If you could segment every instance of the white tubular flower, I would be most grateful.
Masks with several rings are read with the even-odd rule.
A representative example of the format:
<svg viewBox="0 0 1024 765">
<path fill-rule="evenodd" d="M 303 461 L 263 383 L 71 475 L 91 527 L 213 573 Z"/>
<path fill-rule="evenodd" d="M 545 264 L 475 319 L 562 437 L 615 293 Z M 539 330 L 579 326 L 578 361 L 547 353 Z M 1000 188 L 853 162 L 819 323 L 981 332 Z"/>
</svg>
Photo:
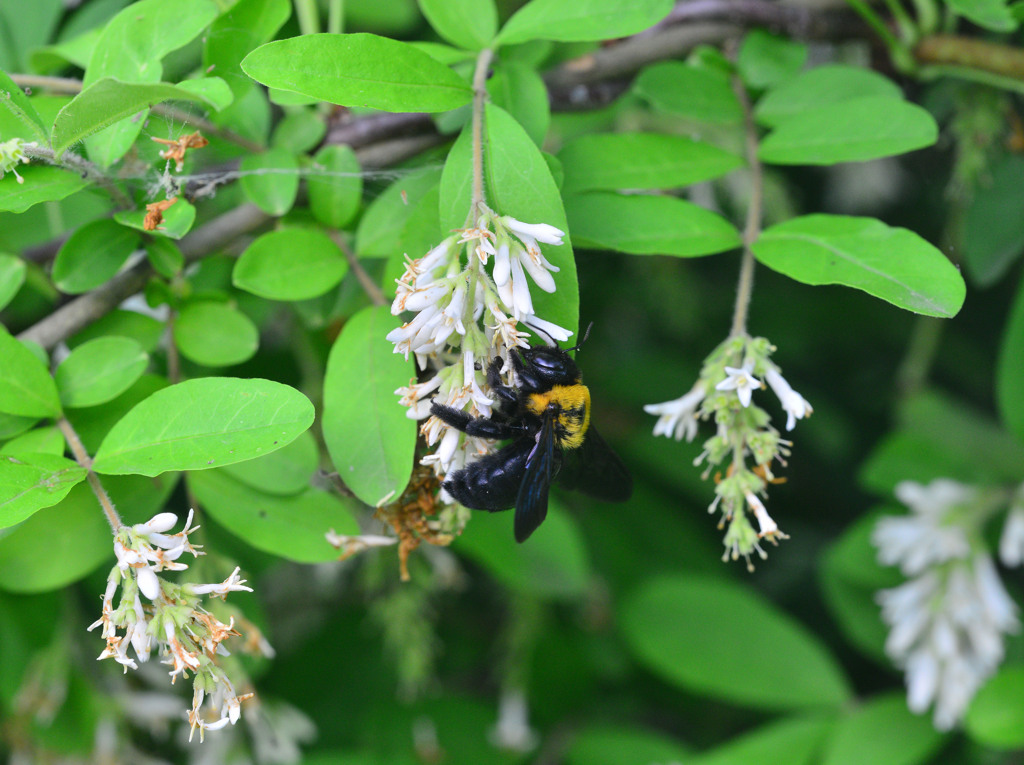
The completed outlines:
<svg viewBox="0 0 1024 765">
<path fill-rule="evenodd" d="M 242 591 L 253 592 L 252 588 L 245 585 L 246 580 L 240 578 L 240 568 L 236 567 L 226 580 L 217 584 L 187 585 L 194 595 L 214 594 L 212 595 L 225 598 L 228 592 L 237 591 Z"/>
<path fill-rule="evenodd" d="M 546 244 L 559 245 L 563 244 L 564 232 L 548 224 L 530 224 L 522 222 L 510 216 L 500 216 L 499 221 L 521 238 L 525 236 Z"/>
<path fill-rule="evenodd" d="M 26 143 L 20 138 L 13 138 L 6 141 L 0 142 L 0 179 L 8 172 L 13 173 L 19 184 L 24 184 L 24 178 L 18 174 L 16 168 L 19 163 L 27 163 L 31 160 L 24 153 L 24 148 L 37 146 L 35 142 Z"/>
<path fill-rule="evenodd" d="M 947 479 L 939 479 L 926 486 L 908 481 L 899 483 L 895 490 L 896 496 L 914 512 L 910 515 L 898 517 L 883 517 L 876 526 L 871 541 L 879 549 L 878 558 L 885 565 L 899 565 L 902 572 L 909 576 L 918 574 L 933 566 L 950 560 L 966 558 L 972 550 L 964 527 L 949 521 L 950 511 L 975 497 L 975 489 Z"/>
<path fill-rule="evenodd" d="M 999 557 L 1002 563 L 1009 567 L 1018 567 L 1024 560 L 1024 504 L 1017 504 L 1010 509 L 1005 521 L 999 543 Z"/>
<path fill-rule="evenodd" d="M 674 400 L 656 404 L 645 405 L 644 410 L 648 413 L 659 417 L 653 429 L 654 436 L 662 435 L 673 438 L 678 441 L 684 438 L 691 442 L 698 432 L 698 411 L 705 398 L 704 386 L 699 381 L 686 395 Z"/>
<path fill-rule="evenodd" d="M 488 734 L 493 745 L 500 749 L 516 752 L 525 753 L 535 748 L 538 738 L 536 733 L 529 727 L 527 699 L 521 688 L 503 691 L 500 698 L 498 721 Z"/>
<path fill-rule="evenodd" d="M 779 529 L 776 523 L 771 517 L 761 500 L 752 491 L 747 491 L 744 496 L 759 525 L 758 539 L 764 538 L 787 537 Z"/>
<path fill-rule="evenodd" d="M 331 528 L 325 535 L 326 541 L 341 552 L 344 559 L 363 551 L 375 547 L 390 546 L 398 543 L 398 538 L 380 535 L 339 535 Z"/>
<path fill-rule="evenodd" d="M 948 730 L 959 722 L 977 690 L 998 667 L 1004 655 L 1003 635 L 1019 629 L 1015 605 L 1003 587 L 990 557 L 984 552 L 970 558 L 952 562 L 945 571 L 931 570 L 898 587 L 877 593 L 883 618 L 891 628 L 885 651 L 897 664 L 905 669 L 909 709 L 920 714 L 934 703 L 934 723 L 937 729 Z"/>
<path fill-rule="evenodd" d="M 810 415 L 814 411 L 809 403 L 798 393 L 794 390 L 780 373 L 772 367 L 765 372 L 765 379 L 776 394 L 782 406 L 788 417 L 786 427 L 787 431 L 793 430 L 796 421 Z"/>
<path fill-rule="evenodd" d="M 441 375 L 437 375 L 422 383 L 416 383 L 412 382 L 408 385 L 395 390 L 395 394 L 401 396 L 400 404 L 409 408 L 405 415 L 409 418 L 416 420 L 424 419 L 430 415 L 432 394 L 440 387 L 442 380 Z"/>
<path fill-rule="evenodd" d="M 750 406 L 753 390 L 763 387 L 762 383 L 753 376 L 753 365 L 748 361 L 740 368 L 725 366 L 727 377 L 715 386 L 716 390 L 722 391 L 735 390 L 743 408 Z"/>
<path fill-rule="evenodd" d="M 567 342 L 572 335 L 572 332 L 560 326 L 531 314 L 522 317 L 522 322 L 532 329 L 538 330 L 543 334 L 557 342 Z"/>
</svg>

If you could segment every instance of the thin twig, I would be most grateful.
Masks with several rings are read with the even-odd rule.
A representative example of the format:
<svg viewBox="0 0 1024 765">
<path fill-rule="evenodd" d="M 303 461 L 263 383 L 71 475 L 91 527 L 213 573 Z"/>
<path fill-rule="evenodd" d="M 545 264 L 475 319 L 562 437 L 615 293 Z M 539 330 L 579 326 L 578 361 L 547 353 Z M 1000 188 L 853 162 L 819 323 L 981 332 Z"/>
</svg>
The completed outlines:
<svg viewBox="0 0 1024 765">
<path fill-rule="evenodd" d="M 381 290 L 363 267 L 359 259 L 349 246 L 339 231 L 333 229 L 329 232 L 331 238 L 343 252 L 349 264 L 351 270 L 355 275 L 361 286 L 373 303 L 378 306 L 388 305 L 388 301 Z"/>
<path fill-rule="evenodd" d="M 100 481 L 98 476 L 92 470 L 92 460 L 70 422 L 62 416 L 56 423 L 58 428 L 64 436 L 67 443 L 72 453 L 79 465 L 87 470 L 86 477 L 107 518 L 108 522 L 115 533 L 123 524 L 109 496 Z"/>
<path fill-rule="evenodd" d="M 751 246 L 760 234 L 762 222 L 763 190 L 763 171 L 758 155 L 758 133 L 753 118 L 751 103 L 744 84 L 738 76 L 733 76 L 733 89 L 742 107 L 744 120 L 746 156 L 750 172 L 750 196 L 743 234 L 743 251 L 730 337 L 746 335 L 747 316 L 752 292 L 755 261 Z"/>
<path fill-rule="evenodd" d="M 99 186 L 108 192 L 119 209 L 128 209 L 134 206 L 132 202 L 117 185 L 114 180 L 100 168 L 87 160 L 72 153 L 65 153 L 58 158 L 51 148 L 37 144 L 26 144 L 23 149 L 25 156 L 35 160 L 41 160 L 50 164 L 62 167 L 80 174 L 83 178 Z"/>
</svg>

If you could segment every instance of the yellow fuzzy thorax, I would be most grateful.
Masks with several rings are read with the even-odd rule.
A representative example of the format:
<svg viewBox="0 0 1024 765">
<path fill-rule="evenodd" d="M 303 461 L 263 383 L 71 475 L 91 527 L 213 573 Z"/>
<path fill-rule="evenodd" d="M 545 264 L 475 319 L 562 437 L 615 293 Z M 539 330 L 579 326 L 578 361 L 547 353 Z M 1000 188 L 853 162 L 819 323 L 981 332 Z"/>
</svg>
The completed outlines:
<svg viewBox="0 0 1024 765">
<path fill-rule="evenodd" d="M 581 384 L 565 386 L 556 385 L 546 392 L 530 394 L 526 409 L 539 417 L 547 411 L 555 409 L 556 444 L 563 449 L 574 449 L 582 444 L 589 425 L 590 415 L 590 396 L 588 387 Z"/>
</svg>

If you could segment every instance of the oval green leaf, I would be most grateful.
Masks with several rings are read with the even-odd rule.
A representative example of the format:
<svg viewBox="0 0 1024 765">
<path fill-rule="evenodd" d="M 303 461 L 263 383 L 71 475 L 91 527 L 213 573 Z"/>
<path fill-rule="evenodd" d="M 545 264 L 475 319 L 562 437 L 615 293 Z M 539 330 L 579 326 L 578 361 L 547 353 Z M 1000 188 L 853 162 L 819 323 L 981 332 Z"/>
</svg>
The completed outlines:
<svg viewBox="0 0 1024 765">
<path fill-rule="evenodd" d="M 272 149 L 260 154 L 250 155 L 242 160 L 239 167 L 241 186 L 247 198 L 269 215 L 280 216 L 290 210 L 296 199 L 299 184 L 298 169 L 298 162 L 293 154 L 283 149 Z"/>
<path fill-rule="evenodd" d="M 650 765 L 654 763 L 683 763 L 692 756 L 692 752 L 682 742 L 676 741 L 663 733 L 619 724 L 594 724 L 574 733 L 572 742 L 566 754 L 565 765 Z"/>
<path fill-rule="evenodd" d="M 47 128 L 25 92 L 4 72 L 0 70 L 0 107 L 8 111 L 26 128 L 31 132 L 31 136 L 25 135 L 45 145 L 49 142 L 49 134 Z"/>
<path fill-rule="evenodd" d="M 777 85 L 758 101 L 755 111 L 755 117 L 759 123 L 768 126 L 775 126 L 790 118 L 823 106 L 865 97 L 879 97 L 902 101 L 902 91 L 893 81 L 871 70 L 840 64 L 833 64 L 815 68 Z"/>
<path fill-rule="evenodd" d="M 0 253 L 0 309 L 4 308 L 17 294 L 25 280 L 26 270 L 25 262 L 17 256 L 5 253 Z"/>
<path fill-rule="evenodd" d="M 914 714 L 909 711 L 905 697 L 901 694 L 890 694 L 867 702 L 839 720 L 824 749 L 821 765 L 860 765 L 865 762 L 874 765 L 917 765 L 931 761 L 931 757 L 945 742 L 944 736 L 935 729 L 928 717 Z"/>
<path fill-rule="evenodd" d="M 63 434 L 56 426 L 45 426 L 33 429 L 5 443 L 1 451 L 8 454 L 16 454 L 41 453 L 62 456 L 66 448 L 66 443 Z"/>
<path fill-rule="evenodd" d="M 345 35 L 315 34 L 271 42 L 256 49 L 242 61 L 241 67 L 251 78 L 271 87 L 294 92 L 339 105 L 368 107 L 394 112 L 440 112 L 460 107 L 471 100 L 471 90 L 466 82 L 448 67 L 408 44 L 375 35 L 362 33 Z"/>
<path fill-rule="evenodd" d="M 566 197 L 566 210 L 570 223 L 570 229 L 577 246 L 643 255 L 671 255 L 683 257 L 701 256 L 733 249 L 741 245 L 740 235 L 730 223 L 719 215 L 687 201 L 668 196 L 626 195 L 609 192 L 593 192 Z"/>
<path fill-rule="evenodd" d="M 255 458 L 284 447 L 310 427 L 314 416 L 313 406 L 305 396 L 289 386 L 263 379 L 201 378 L 182 382 L 156 392 L 132 408 L 108 433 L 96 453 L 93 468 L 97 473 L 155 475 L 171 470 L 202 470 Z"/>
<path fill-rule="evenodd" d="M 592 190 L 647 189 L 676 188 L 720 177 L 743 165 L 742 159 L 713 145 L 678 136 L 652 133 L 586 134 L 566 144 L 558 155 L 565 174 L 563 190 L 566 194 Z"/>
<path fill-rule="evenodd" d="M 1021 362 L 1024 357 L 1024 281 L 1018 287 L 1017 294 L 1006 324 L 1000 347 L 996 373 L 996 397 L 1000 416 L 1007 429 L 1024 441 L 1024 366 Z"/>
<path fill-rule="evenodd" d="M 325 234 L 319 230 L 300 228 L 287 228 L 262 235 L 245 250 L 233 268 L 232 281 L 235 286 L 262 297 L 274 300 L 304 300 L 326 293 L 337 285 L 348 271 L 348 264 L 339 247 Z"/>
<path fill-rule="evenodd" d="M 194 301 L 183 307 L 174 323 L 173 330 L 174 340 L 182 355 L 195 363 L 214 368 L 239 364 L 251 358 L 257 352 L 259 341 L 259 330 L 249 317 L 227 304 L 213 301 Z"/>
<path fill-rule="evenodd" d="M 35 593 L 60 588 L 84 577 L 105 562 L 112 568 L 115 562 L 112 533 L 88 484 L 84 482 L 77 484 L 60 503 L 42 509 L 0 537 L 0 589 L 20 593 Z"/>
<path fill-rule="evenodd" d="M 963 229 L 964 266 L 973 282 L 983 288 L 997 283 L 1024 251 L 1024 215 L 1008 214 L 1008 210 L 1024 209 L 1024 184 L 1020 183 L 1024 175 L 1024 156 L 1009 155 L 992 161 L 987 168 L 986 176 L 974 192 L 971 203 L 967 206 Z"/>
<path fill-rule="evenodd" d="M 59 250 L 53 265 L 52 278 L 58 289 L 69 294 L 77 294 L 87 292 L 105 283 L 115 275 L 139 244 L 138 233 L 109 219 L 101 219 L 86 224 L 75 230 Z"/>
<path fill-rule="evenodd" d="M 1024 747 L 1024 665 L 1017 662 L 1004 665 L 981 689 L 969 707 L 964 723 L 968 736 L 980 745 L 1000 750 L 1018 750 Z"/>
<path fill-rule="evenodd" d="M 748 87 L 755 89 L 763 89 L 779 83 L 792 80 L 804 65 L 808 53 L 807 46 L 800 42 L 781 36 L 773 34 L 763 29 L 754 28 L 745 36 L 738 52 L 736 66 L 738 73 Z"/>
<path fill-rule="evenodd" d="M 315 439 L 308 430 L 290 444 L 266 456 L 224 467 L 224 472 L 252 488 L 267 494 L 282 495 L 291 495 L 299 493 L 310 486 L 310 481 L 319 464 L 319 455 Z"/>
<path fill-rule="evenodd" d="M 930 316 L 951 317 L 958 312 L 965 298 L 965 284 L 959 272 L 940 251 L 915 233 L 903 228 L 892 228 L 875 219 L 832 215 L 808 215 L 789 220 L 766 229 L 752 246 L 755 256 L 763 264 L 800 282 L 813 285 L 840 284 L 856 288 L 907 310 Z"/>
<path fill-rule="evenodd" d="M 624 604 L 620 619 L 627 641 L 639 660 L 666 680 L 688 690 L 742 705 L 769 710 L 825 708 L 839 707 L 850 700 L 850 688 L 838 664 L 812 634 L 762 598 L 731 582 L 696 577 L 666 576 L 646 581 Z M 751 650 L 750 636 L 756 636 L 757 650 Z"/>
<path fill-rule="evenodd" d="M 793 715 L 761 726 L 750 732 L 731 738 L 728 742 L 701 753 L 699 760 L 700 765 L 749 765 L 753 763 L 784 763 L 788 765 L 818 765 L 821 746 L 833 729 L 833 721 L 826 715 L 800 716 Z"/>
<path fill-rule="evenodd" d="M 480 50 L 489 44 L 497 31 L 498 15 L 494 0 L 419 0 L 420 8 L 432 27 L 440 36 L 458 47 L 470 50 Z"/>
<path fill-rule="evenodd" d="M 54 150 L 58 157 L 70 146 L 115 123 L 141 112 L 158 103 L 171 100 L 202 103 L 217 111 L 229 105 L 233 97 L 226 83 L 218 78 L 210 77 L 196 80 L 188 80 L 176 85 L 168 83 L 131 83 L 112 78 L 103 78 L 89 85 L 57 113 L 54 123 L 52 141 Z"/>
<path fill-rule="evenodd" d="M 20 214 L 40 202 L 57 201 L 63 199 L 89 185 L 89 181 L 77 173 L 71 172 L 58 167 L 47 165 L 30 164 L 17 169 L 23 180 L 21 184 L 13 173 L 7 173 L 0 180 L 0 212 L 8 211 Z"/>
<path fill-rule="evenodd" d="M 920 106 L 884 96 L 868 96 L 808 110 L 781 120 L 760 146 L 758 156 L 763 162 L 790 165 L 830 165 L 843 162 L 862 161 L 901 154 L 935 144 L 938 136 L 938 127 L 931 115 Z"/>
<path fill-rule="evenodd" d="M 502 46 L 534 40 L 549 40 L 567 42 L 598 41 L 628 36 L 649 28 L 663 19 L 672 9 L 672 0 L 532 0 L 516 12 L 504 26 L 497 37 Z"/>
<path fill-rule="evenodd" d="M 1015 30 L 1018 26 L 1018 19 L 1014 17 L 1014 12 L 1005 0 L 949 0 L 949 6 L 955 12 L 965 17 L 972 22 L 987 29 L 998 32 L 1009 32 Z"/>
<path fill-rule="evenodd" d="M 9 334 L 4 326 L 0 326 L 0 411 L 8 414 L 32 417 L 58 417 L 61 412 L 60 401 L 55 383 L 46 367 L 26 346 Z"/>
<path fill-rule="evenodd" d="M 287 0 L 239 0 L 234 5 L 220 15 L 211 25 L 204 39 L 203 67 L 206 71 L 212 66 L 215 73 L 226 81 L 236 97 L 242 96 L 253 84 L 242 72 L 239 65 L 245 55 L 258 45 L 270 40 L 288 19 L 291 13 L 291 3 Z"/>
<path fill-rule="evenodd" d="M 259 492 L 219 470 L 211 470 L 189 476 L 190 485 L 202 505 L 217 522 L 255 548 L 300 563 L 317 563 L 337 559 L 340 553 L 326 541 L 325 535 L 331 529 L 342 535 L 356 535 L 360 532 L 350 504 L 330 494 L 310 488 L 295 496 L 278 496 Z"/>
<path fill-rule="evenodd" d="M 415 205 L 428 191 L 437 187 L 441 173 L 433 167 L 416 170 L 388 186 L 379 196 L 370 203 L 359 221 L 356 233 L 356 252 L 361 257 L 390 257 L 398 250 L 403 227 Z M 424 253 L 409 252 L 410 257 L 418 257 Z"/>
<path fill-rule="evenodd" d="M 196 208 L 180 196 L 170 207 L 163 211 L 163 219 L 153 231 L 145 228 L 146 209 L 119 212 L 114 214 L 114 220 L 121 225 L 145 232 L 150 235 L 167 237 L 175 240 L 180 239 L 189 232 L 195 219 L 196 213 Z"/>
<path fill-rule="evenodd" d="M 723 71 L 675 62 L 663 62 L 649 67 L 641 72 L 634 85 L 636 92 L 661 110 L 704 122 L 730 124 L 742 121 L 743 111 L 730 82 L 729 75 Z"/>
<path fill-rule="evenodd" d="M 358 160 L 350 147 L 344 145 L 324 146 L 315 156 L 313 173 L 307 177 L 307 186 L 310 208 L 315 218 L 324 225 L 333 228 L 342 228 L 353 220 L 360 208 L 363 187 L 361 170 Z"/>
<path fill-rule="evenodd" d="M 5 528 L 21 522 L 40 509 L 54 505 L 61 501 L 75 485 L 85 479 L 86 471 L 76 463 L 61 456 L 45 453 L 25 453 L 13 454 L 4 449 L 5 453 L 0 455 L 0 528 Z"/>
<path fill-rule="evenodd" d="M 79 346 L 58 366 L 54 376 L 64 407 L 90 407 L 110 401 L 128 389 L 142 374 L 148 364 L 148 355 L 137 342 L 126 337 L 109 336 L 89 341 Z"/>
<path fill-rule="evenodd" d="M 547 87 L 535 68 L 518 61 L 501 61 L 487 82 L 487 89 L 493 103 L 505 110 L 519 123 L 537 146 L 542 148 L 551 122 L 550 103 Z"/>
<path fill-rule="evenodd" d="M 388 495 L 399 495 L 404 489 L 412 473 L 417 427 L 417 422 L 406 417 L 406 408 L 400 405 L 393 391 L 414 381 L 415 374 L 412 363 L 394 352 L 385 335 L 398 324 L 386 306 L 363 309 L 345 324 L 329 355 L 324 383 L 323 436 L 332 459 L 342 481 L 362 502 L 374 506 Z"/>
</svg>

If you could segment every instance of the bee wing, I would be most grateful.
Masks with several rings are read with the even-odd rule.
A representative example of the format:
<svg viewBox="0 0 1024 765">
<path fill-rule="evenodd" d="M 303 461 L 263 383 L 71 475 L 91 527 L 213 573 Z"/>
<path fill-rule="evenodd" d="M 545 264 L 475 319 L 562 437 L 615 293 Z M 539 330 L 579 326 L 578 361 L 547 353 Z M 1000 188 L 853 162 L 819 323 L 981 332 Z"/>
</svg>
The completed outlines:
<svg viewBox="0 0 1024 765">
<path fill-rule="evenodd" d="M 515 508 L 514 529 L 516 541 L 521 543 L 527 539 L 545 519 L 547 514 L 549 489 L 554 476 L 559 469 L 555 462 L 555 438 L 553 417 L 546 415 L 543 419 L 535 447 L 527 461 L 525 473 L 518 492 Z"/>
<path fill-rule="evenodd" d="M 566 488 L 579 491 L 601 500 L 619 502 L 628 500 L 632 493 L 632 479 L 627 469 L 620 459 L 591 425 L 587 430 L 583 442 L 578 448 L 566 451 L 561 469 L 558 474 L 559 483 Z"/>
</svg>

